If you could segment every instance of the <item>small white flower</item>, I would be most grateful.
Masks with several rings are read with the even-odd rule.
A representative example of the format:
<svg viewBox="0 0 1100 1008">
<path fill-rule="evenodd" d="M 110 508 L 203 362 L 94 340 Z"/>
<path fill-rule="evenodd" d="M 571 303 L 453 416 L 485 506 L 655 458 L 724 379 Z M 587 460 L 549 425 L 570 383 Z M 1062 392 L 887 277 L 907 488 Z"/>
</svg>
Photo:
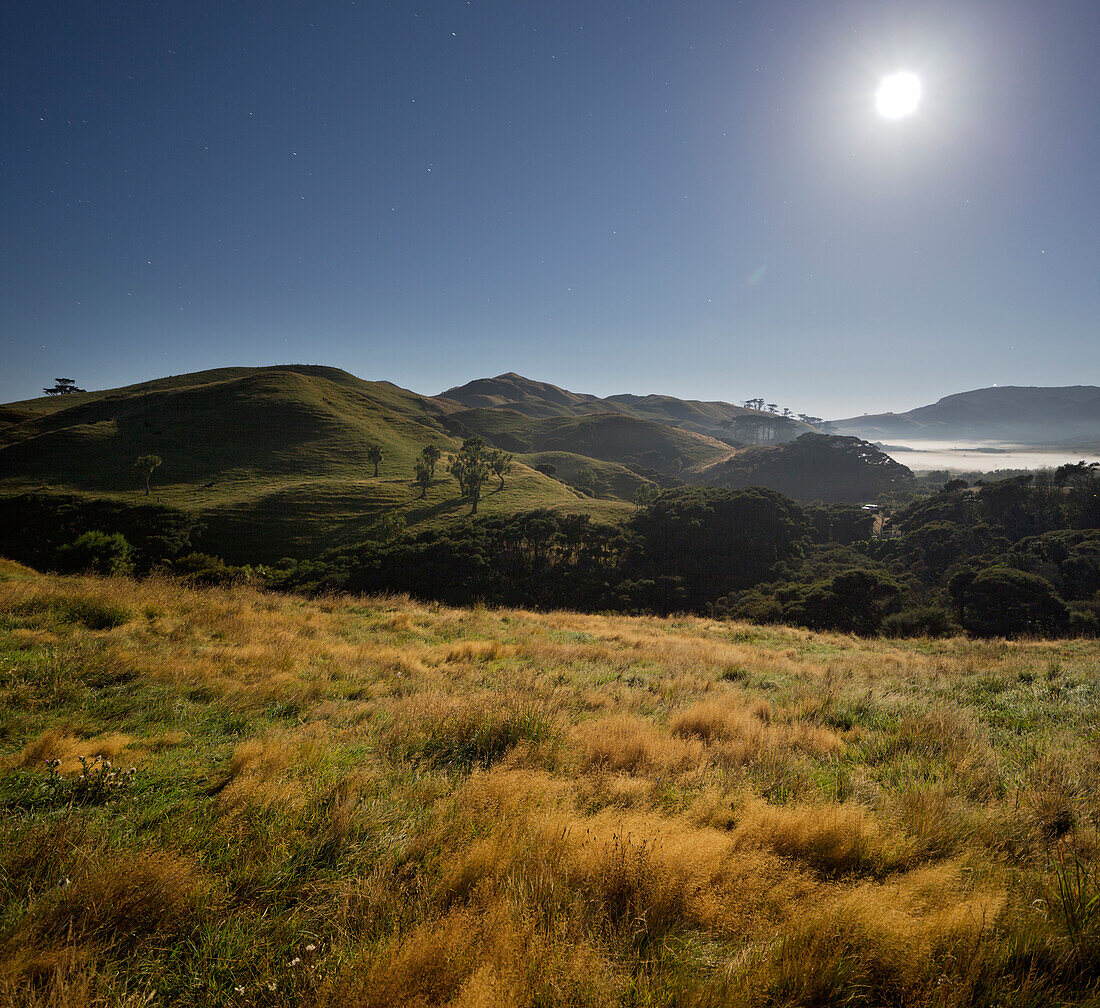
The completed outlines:
<svg viewBox="0 0 1100 1008">
<path fill-rule="evenodd" d="M 245 993 L 246 989 L 244 986 L 234 986 L 234 990 L 238 995 L 242 995 Z"/>
<path fill-rule="evenodd" d="M 308 953 L 312 953 L 316 951 L 317 946 L 311 943 L 306 945 L 304 950 Z"/>
<path fill-rule="evenodd" d="M 301 964 L 301 961 L 300 957 L 296 957 L 287 964 L 292 967 Z"/>
</svg>

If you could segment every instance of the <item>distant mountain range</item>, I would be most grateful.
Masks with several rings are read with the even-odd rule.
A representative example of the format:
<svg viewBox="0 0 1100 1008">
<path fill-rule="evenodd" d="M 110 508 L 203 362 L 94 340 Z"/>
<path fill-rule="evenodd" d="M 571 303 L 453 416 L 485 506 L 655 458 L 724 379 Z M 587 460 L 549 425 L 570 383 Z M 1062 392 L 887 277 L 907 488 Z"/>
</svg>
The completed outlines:
<svg viewBox="0 0 1100 1008">
<path fill-rule="evenodd" d="M 950 395 L 935 403 L 905 412 L 857 416 L 831 422 L 830 430 L 875 441 L 908 440 L 976 442 L 995 441 L 1031 446 L 1080 447 L 1100 445 L 1100 386 L 1083 385 L 1063 387 L 1031 387 L 999 386 Z"/>
</svg>

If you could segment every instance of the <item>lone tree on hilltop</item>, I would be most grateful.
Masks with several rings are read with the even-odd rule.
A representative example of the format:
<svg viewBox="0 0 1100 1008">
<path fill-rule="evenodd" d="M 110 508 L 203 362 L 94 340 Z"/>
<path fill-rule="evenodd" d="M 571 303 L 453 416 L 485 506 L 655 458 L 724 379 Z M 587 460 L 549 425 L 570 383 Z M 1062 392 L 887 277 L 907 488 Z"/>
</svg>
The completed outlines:
<svg viewBox="0 0 1100 1008">
<path fill-rule="evenodd" d="M 494 450 L 489 453 L 488 462 L 491 472 L 499 478 L 500 482 L 499 490 L 504 490 L 504 477 L 512 468 L 514 457 L 512 454 L 502 450 Z"/>
<path fill-rule="evenodd" d="M 150 479 L 154 470 L 162 464 L 162 459 L 156 455 L 145 455 L 136 459 L 133 465 L 136 468 L 143 479 L 146 497 L 150 494 Z"/>
<path fill-rule="evenodd" d="M 431 444 L 424 447 L 421 452 L 421 458 L 428 467 L 430 478 L 434 478 L 436 466 L 442 455 L 441 449 Z"/>
<path fill-rule="evenodd" d="M 376 444 L 371 444 L 368 448 L 366 455 L 368 462 L 372 464 L 373 468 L 373 476 L 377 478 L 379 466 L 382 461 L 383 456 L 382 451 L 380 446 Z"/>
<path fill-rule="evenodd" d="M 425 498 L 427 490 L 432 480 L 432 469 L 429 463 L 425 459 L 421 458 L 416 461 L 415 468 L 415 482 L 420 486 L 421 490 L 420 499 Z"/>
<path fill-rule="evenodd" d="M 85 392 L 85 390 L 76 386 L 74 379 L 68 378 L 55 378 L 55 385 L 52 387 L 47 387 L 42 390 L 49 396 L 65 395 Z"/>
</svg>

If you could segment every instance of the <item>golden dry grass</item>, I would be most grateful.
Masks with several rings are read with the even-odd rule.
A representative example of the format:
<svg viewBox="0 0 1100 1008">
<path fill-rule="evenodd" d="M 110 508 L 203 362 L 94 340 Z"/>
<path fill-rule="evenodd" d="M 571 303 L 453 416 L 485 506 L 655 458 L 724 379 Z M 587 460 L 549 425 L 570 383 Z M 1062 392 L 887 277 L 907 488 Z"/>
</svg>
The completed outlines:
<svg viewBox="0 0 1100 1008">
<path fill-rule="evenodd" d="M 3 790 L 0 817 L 0 1003 L 85 1006 L 138 1004 L 497 1005 L 778 1004 L 1026 1005 L 1088 1003 L 1096 991 L 1100 922 L 1094 901 L 1098 848 L 1097 645 L 1084 642 L 875 641 L 705 620 L 449 609 L 399 598 L 303 600 L 244 588 L 193 590 L 170 581 L 40 577 L 27 572 L 0 580 L 0 736 Z M 54 801 L 42 787 L 49 759 L 70 779 L 83 755 L 137 764 L 137 781 L 116 799 L 89 805 Z"/>
</svg>

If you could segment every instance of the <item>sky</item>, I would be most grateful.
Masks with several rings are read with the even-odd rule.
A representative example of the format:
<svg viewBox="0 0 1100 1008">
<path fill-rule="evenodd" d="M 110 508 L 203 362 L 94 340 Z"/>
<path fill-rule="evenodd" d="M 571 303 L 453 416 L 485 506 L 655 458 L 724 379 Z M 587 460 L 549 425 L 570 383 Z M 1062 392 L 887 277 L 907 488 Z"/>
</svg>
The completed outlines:
<svg viewBox="0 0 1100 1008">
<path fill-rule="evenodd" d="M 62 375 L 91 390 L 220 366 L 318 362 L 427 393 L 508 370 L 589 394 L 652 393 L 737 402 L 758 396 L 824 418 L 915 407 L 955 392 L 986 386 L 1096 384 L 1100 375 L 1100 5 L 1096 1 L 676 0 L 672 2 L 453 0 L 419 3 L 193 0 L 183 3 L 10 1 L 0 8 L 0 402 L 28 398 Z M 876 113 L 874 94 L 883 76 L 901 70 L 919 76 L 923 98 L 914 116 L 889 121 Z"/>
</svg>

